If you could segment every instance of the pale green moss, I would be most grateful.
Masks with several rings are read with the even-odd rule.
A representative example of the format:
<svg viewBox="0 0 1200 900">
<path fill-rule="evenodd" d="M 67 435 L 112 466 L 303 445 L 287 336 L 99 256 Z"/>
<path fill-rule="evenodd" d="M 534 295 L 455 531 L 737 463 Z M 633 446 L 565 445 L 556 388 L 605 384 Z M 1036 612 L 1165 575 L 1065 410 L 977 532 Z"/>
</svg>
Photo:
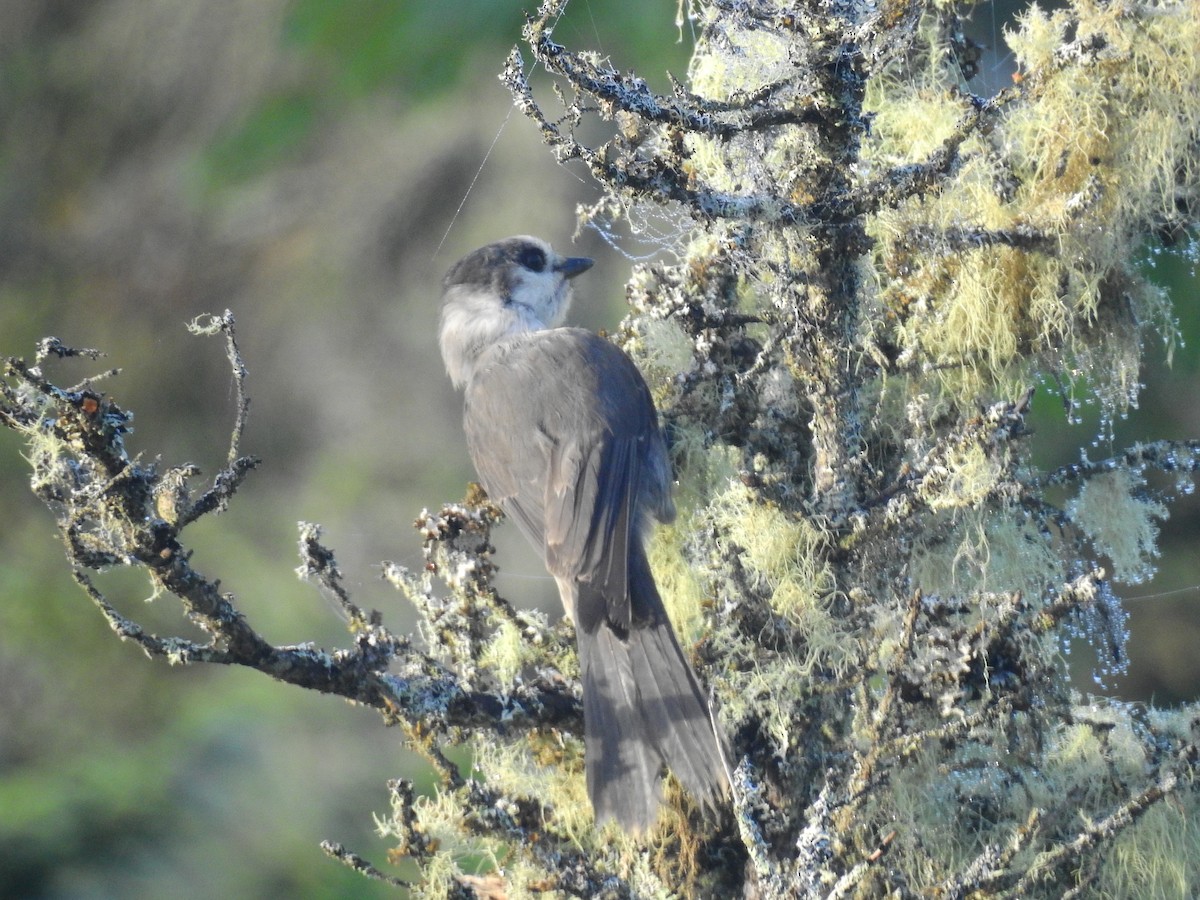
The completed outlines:
<svg viewBox="0 0 1200 900">
<path fill-rule="evenodd" d="M 501 684 L 510 684 L 525 666 L 542 658 L 542 654 L 525 639 L 517 625 L 508 619 L 503 619 L 498 622 L 494 633 L 484 649 L 480 660 L 483 665 L 492 669 Z"/>
<path fill-rule="evenodd" d="M 1094 897 L 1125 900 L 1181 900 L 1197 896 L 1200 885 L 1200 808 L 1193 795 L 1183 794 L 1174 802 L 1156 804 L 1136 823 L 1122 834 L 1104 851 L 1100 879 Z"/>
<path fill-rule="evenodd" d="M 752 91 L 777 80 L 779 74 L 792 68 L 789 57 L 789 40 L 786 34 L 763 29 L 741 31 L 732 29 L 725 32 L 733 43 L 732 47 L 710 47 L 702 40 L 693 55 L 688 74 L 691 89 L 701 96 L 717 100 L 727 100 L 740 91 Z"/>
<path fill-rule="evenodd" d="M 997 511 L 967 509 L 944 515 L 933 521 L 913 546 L 909 556 L 909 582 L 924 593 L 945 596 L 968 594 L 1019 592 L 1028 597 L 1041 597 L 1047 585 L 1058 583 L 1063 579 L 1062 562 L 1048 541 L 1016 510 L 1003 508 Z"/>
<path fill-rule="evenodd" d="M 1142 581 L 1153 572 L 1153 561 L 1157 556 L 1158 522 L 1165 519 L 1168 513 L 1164 505 L 1139 494 L 1145 487 L 1144 479 L 1124 467 L 1087 479 L 1067 511 L 1073 520 L 1089 537 L 1098 551 L 1110 558 L 1116 578 L 1129 582 Z"/>
<path fill-rule="evenodd" d="M 671 319 L 647 319 L 641 325 L 641 355 L 638 360 L 646 367 L 648 376 L 656 375 L 661 378 L 669 378 L 681 372 L 686 372 L 691 367 L 693 359 L 693 345 L 691 340 L 678 324 Z"/>
<path fill-rule="evenodd" d="M 1007 476 L 1007 461 L 991 453 L 981 445 L 974 443 L 954 448 L 945 456 L 941 465 L 924 479 L 919 494 L 932 509 L 943 510 L 964 507 L 975 507 L 988 497 Z"/>
<path fill-rule="evenodd" d="M 656 582 L 678 636 L 685 649 L 689 643 L 702 637 L 704 629 L 703 608 L 706 598 L 704 583 L 694 566 L 690 564 L 681 551 L 680 542 L 688 530 L 668 526 L 657 529 L 649 545 L 649 555 Z"/>
<path fill-rule="evenodd" d="M 549 746 L 541 748 L 546 764 L 539 763 L 528 744 L 508 741 L 482 740 L 475 742 L 475 765 L 489 784 L 508 796 L 534 798 L 552 809 L 555 830 L 572 841 L 583 844 L 594 840 L 592 810 L 587 798 L 581 745 L 577 742 L 563 738 L 537 737 L 530 740 L 563 741 L 560 747 Z"/>
</svg>

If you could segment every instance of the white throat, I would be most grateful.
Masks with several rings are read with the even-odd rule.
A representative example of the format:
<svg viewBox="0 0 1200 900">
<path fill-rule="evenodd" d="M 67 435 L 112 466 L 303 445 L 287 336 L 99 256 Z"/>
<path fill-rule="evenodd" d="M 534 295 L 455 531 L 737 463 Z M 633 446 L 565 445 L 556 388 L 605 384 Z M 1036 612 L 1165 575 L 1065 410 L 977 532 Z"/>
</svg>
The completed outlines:
<svg viewBox="0 0 1200 900">
<path fill-rule="evenodd" d="M 545 329 L 558 323 L 541 321 L 532 307 L 521 303 L 504 304 L 490 292 L 476 287 L 454 286 L 447 292 L 441 315 L 439 333 L 440 349 L 447 372 L 454 386 L 460 389 L 470 382 L 479 359 L 487 349 L 506 338 L 523 333 Z"/>
</svg>

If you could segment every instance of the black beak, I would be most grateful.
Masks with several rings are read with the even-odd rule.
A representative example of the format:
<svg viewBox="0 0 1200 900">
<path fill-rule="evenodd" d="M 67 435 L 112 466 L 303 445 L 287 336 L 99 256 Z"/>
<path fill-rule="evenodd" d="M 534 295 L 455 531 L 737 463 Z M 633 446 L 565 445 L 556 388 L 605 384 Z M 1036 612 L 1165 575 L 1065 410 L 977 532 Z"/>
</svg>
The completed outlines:
<svg viewBox="0 0 1200 900">
<path fill-rule="evenodd" d="M 570 279 L 584 272 L 592 267 L 594 262 L 591 258 L 581 257 L 570 257 L 566 258 L 561 258 L 554 264 L 554 270 L 562 274 L 564 278 Z"/>
</svg>

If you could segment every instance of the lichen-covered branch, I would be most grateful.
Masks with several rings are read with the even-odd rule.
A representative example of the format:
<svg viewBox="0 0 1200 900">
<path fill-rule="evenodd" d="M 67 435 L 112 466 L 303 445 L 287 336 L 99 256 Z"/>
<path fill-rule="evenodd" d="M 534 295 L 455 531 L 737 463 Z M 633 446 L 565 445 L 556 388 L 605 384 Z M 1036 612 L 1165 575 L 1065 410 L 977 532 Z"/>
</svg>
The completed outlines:
<svg viewBox="0 0 1200 900">
<path fill-rule="evenodd" d="M 1200 36 L 1200 24 L 1189 4 L 1074 5 L 1050 14 L 1031 7 L 1007 37 L 1022 66 L 1013 86 L 987 98 L 967 88 L 975 68 L 954 7 L 709 1 L 691 7 L 700 36 L 686 83 L 658 96 L 641 79 L 550 39 L 566 2 L 544 2 L 524 32 L 534 62 L 556 78 L 555 98 L 538 99 L 516 49 L 501 76 L 560 161 L 582 160 L 608 196 L 580 213 L 603 230 L 675 218 L 677 259 L 635 269 L 622 339 L 644 364 L 670 427 L 680 475 L 681 521 L 657 560 L 672 582 L 739 757 L 733 820 L 754 896 L 991 896 L 1020 885 L 1047 896 L 1122 879 L 1090 843 L 1077 855 L 1080 813 L 1098 822 L 1142 798 L 1165 810 L 1134 761 L 1163 741 L 1191 760 L 1197 736 L 1188 712 L 1136 721 L 1107 705 L 1123 741 L 1094 751 L 1108 788 L 1083 785 L 1074 755 L 1100 732 L 1061 727 L 1080 710 L 1059 655 L 1065 636 L 1083 636 L 1097 648 L 1102 673 L 1125 666 L 1125 620 L 1113 579 L 1140 580 L 1152 570 L 1158 530 L 1174 495 L 1191 491 L 1196 445 L 1179 441 L 1131 448 L 1109 459 L 1042 474 L 1030 464 L 1032 385 L 1047 378 L 1096 395 L 1106 420 L 1134 399 L 1144 334 L 1173 328 L 1163 295 L 1140 277 L 1132 258 L 1145 235 L 1197 225 L 1200 70 L 1182 42 Z M 1131 820 L 1132 838 L 1106 830 L 1107 849 L 1131 840 L 1147 866 L 1146 830 Z M 1035 859 L 1062 859 L 1045 881 L 1022 880 Z M 612 124 L 605 137 L 579 126 L 595 118 Z M 1148 480 L 1154 469 L 1177 481 L 1165 490 Z M 1155 121 L 1156 137 L 1127 125 Z"/>
<path fill-rule="evenodd" d="M 318 526 L 301 525 L 302 577 L 315 579 L 345 610 L 355 636 L 352 647 L 328 652 L 309 646 L 276 646 L 259 633 L 237 608 L 236 598 L 194 567 L 183 540 L 185 529 L 199 517 L 225 509 L 258 459 L 240 455 L 238 439 L 249 402 L 241 388 L 229 463 L 194 500 L 189 482 L 200 474 L 191 464 L 161 471 L 127 455 L 122 438 L 131 415 L 89 387 L 63 390 L 48 379 L 40 357 L 35 367 L 12 357 L 3 361 L 4 380 L 0 384 L 0 421 L 24 434 L 29 443 L 33 490 L 54 509 L 75 579 L 120 637 L 136 642 L 148 655 L 165 657 L 173 664 L 213 663 L 247 666 L 286 683 L 340 696 L 380 710 L 389 719 L 419 709 L 421 727 L 441 732 L 457 727 L 531 728 L 543 723 L 578 729 L 581 713 L 570 688 L 540 681 L 514 690 L 480 690 L 413 646 L 409 638 L 391 634 L 374 614 L 363 614 L 344 590 L 333 554 L 320 543 Z M 118 612 L 87 571 L 115 565 L 141 567 L 157 594 L 176 596 L 185 617 L 207 634 L 208 642 L 148 634 L 139 624 Z M 470 518 L 483 525 L 483 544 L 493 515 L 456 507 L 425 522 L 460 523 Z M 224 335 L 236 378 L 245 376 L 233 337 L 233 317 L 227 312 L 210 333 Z M 57 358 L 97 355 L 92 351 L 75 351 L 49 338 L 43 343 Z M 426 526 L 427 553 L 434 558 L 445 535 Z"/>
</svg>

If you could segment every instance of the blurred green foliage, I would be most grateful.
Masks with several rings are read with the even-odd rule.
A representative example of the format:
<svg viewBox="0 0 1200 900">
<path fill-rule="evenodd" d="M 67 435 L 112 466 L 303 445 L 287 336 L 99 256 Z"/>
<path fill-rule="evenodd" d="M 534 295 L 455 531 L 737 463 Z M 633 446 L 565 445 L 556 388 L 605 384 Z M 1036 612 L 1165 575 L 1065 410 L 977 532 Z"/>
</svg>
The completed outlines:
<svg viewBox="0 0 1200 900">
<path fill-rule="evenodd" d="M 266 98 L 239 121 L 230 125 L 204 152 L 203 167 L 209 188 L 235 185 L 266 171 L 271 165 L 295 152 L 327 116 L 336 116 L 344 103 L 381 93 L 404 105 L 427 106 L 442 102 L 462 87 L 464 79 L 490 65 L 497 73 L 507 51 L 520 42 L 526 0 L 465 0 L 451 4 L 407 2 L 403 0 L 358 0 L 349 4 L 322 0 L 298 0 L 291 6 L 280 34 L 284 49 L 300 54 L 301 83 L 286 93 Z M 617 66 L 634 66 L 650 74 L 649 82 L 664 82 L 667 69 L 681 75 L 687 66 L 691 43 L 665 14 L 630 16 L 622 0 L 588 0 L 572 6 L 558 27 L 572 37 L 573 50 L 585 46 L 612 58 Z"/>
<path fill-rule="evenodd" d="M 332 3 L 327 0 L 299 0 L 291 11 L 284 29 L 284 37 L 329 67 L 334 89 L 353 97 L 382 88 L 400 91 L 416 102 L 431 103 L 456 87 L 463 71 L 477 48 L 505 48 L 519 41 L 523 3 L 506 0 L 464 0 L 454 3 L 421 3 L 372 0 L 350 3 Z"/>
<path fill-rule="evenodd" d="M 359 0 L 350 4 L 323 0 L 299 0 L 292 6 L 283 35 L 328 68 L 334 90 L 352 98 L 381 88 L 400 93 L 414 103 L 434 103 L 461 85 L 461 78 L 495 53 L 492 63 L 497 73 L 505 53 L 520 40 L 525 11 L 536 5 L 526 0 L 459 0 L 453 3 L 415 2 L 408 0 Z M 572 50 L 587 48 L 609 56 L 619 68 L 646 65 L 644 75 L 654 81 L 667 68 L 681 75 L 690 57 L 690 41 L 683 41 L 672 20 L 670 3 L 649 4 L 633 15 L 626 0 L 583 0 L 571 6 L 556 28 L 559 34 L 569 35 Z"/>
<path fill-rule="evenodd" d="M 316 110 L 314 98 L 302 93 L 290 93 L 268 99 L 239 126 L 217 139 L 205 150 L 203 166 L 211 181 L 233 185 L 261 174 L 296 149 L 314 125 Z"/>
</svg>

